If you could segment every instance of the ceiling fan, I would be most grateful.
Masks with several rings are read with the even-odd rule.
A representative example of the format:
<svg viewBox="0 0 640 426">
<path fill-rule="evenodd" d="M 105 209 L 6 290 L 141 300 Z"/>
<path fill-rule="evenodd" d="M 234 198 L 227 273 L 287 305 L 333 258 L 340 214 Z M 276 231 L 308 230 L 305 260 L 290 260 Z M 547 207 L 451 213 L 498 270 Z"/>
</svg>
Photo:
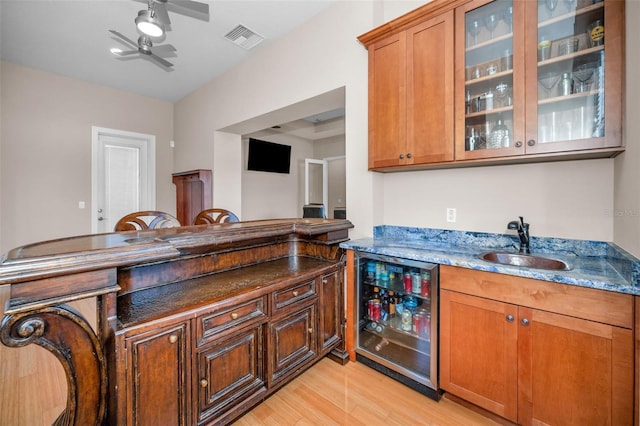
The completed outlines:
<svg viewBox="0 0 640 426">
<path fill-rule="evenodd" d="M 176 49 L 170 44 L 153 47 L 152 38 L 164 37 L 166 28 L 170 28 L 171 22 L 168 13 L 170 11 L 205 21 L 209 21 L 209 5 L 192 0 L 135 0 L 147 3 L 147 10 L 140 10 L 135 20 L 137 30 L 141 34 L 136 43 L 117 31 L 111 30 L 109 31 L 117 37 L 137 50 L 123 51 L 119 49 L 110 49 L 113 54 L 120 57 L 126 57 L 137 53 L 146 56 L 165 68 L 170 68 L 174 65 L 159 55 L 176 52 Z"/>
<path fill-rule="evenodd" d="M 189 0 L 135 0 L 147 3 L 149 9 L 138 11 L 138 17 L 134 20 L 139 31 L 153 37 L 158 37 L 163 35 L 166 27 L 170 27 L 171 23 L 168 13 L 169 11 L 205 21 L 209 21 L 209 5 L 205 3 Z"/>
<path fill-rule="evenodd" d="M 124 51 L 117 49 L 111 49 L 111 52 L 115 55 L 121 57 L 125 57 L 136 54 L 144 55 L 157 63 L 158 64 L 167 68 L 171 68 L 173 64 L 158 55 L 162 55 L 171 54 L 177 50 L 171 45 L 167 44 L 154 47 L 149 36 L 145 35 L 141 35 L 138 39 L 137 43 L 115 30 L 108 30 L 113 34 L 128 45 L 132 46 L 135 50 Z"/>
</svg>

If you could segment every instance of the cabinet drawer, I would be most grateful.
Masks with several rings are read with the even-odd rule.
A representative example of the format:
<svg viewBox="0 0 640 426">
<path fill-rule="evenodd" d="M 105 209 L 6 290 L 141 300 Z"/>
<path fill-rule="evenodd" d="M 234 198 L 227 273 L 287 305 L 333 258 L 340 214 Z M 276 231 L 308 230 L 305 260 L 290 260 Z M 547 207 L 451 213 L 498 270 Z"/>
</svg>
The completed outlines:
<svg viewBox="0 0 640 426">
<path fill-rule="evenodd" d="M 199 316 L 197 322 L 197 331 L 198 347 L 212 339 L 219 337 L 235 330 L 239 327 L 251 323 L 265 321 L 267 320 L 266 305 L 266 297 L 260 297 L 243 303 L 220 307 L 210 313 Z"/>
<path fill-rule="evenodd" d="M 633 295 L 624 294 L 607 291 L 502 274 L 448 266 L 441 266 L 440 271 L 440 280 L 441 288 L 472 295 L 575 317 L 631 329 L 633 325 Z"/>
<path fill-rule="evenodd" d="M 315 298 L 317 294 L 316 281 L 312 280 L 292 286 L 282 290 L 272 293 L 273 312 L 274 314 L 299 302 L 306 301 Z"/>
</svg>

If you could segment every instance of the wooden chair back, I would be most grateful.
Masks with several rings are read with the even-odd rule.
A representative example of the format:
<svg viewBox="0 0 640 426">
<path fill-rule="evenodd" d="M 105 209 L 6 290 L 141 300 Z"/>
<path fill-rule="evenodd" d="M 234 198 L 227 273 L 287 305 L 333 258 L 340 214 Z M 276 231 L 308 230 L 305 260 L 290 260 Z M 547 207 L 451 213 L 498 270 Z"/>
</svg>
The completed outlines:
<svg viewBox="0 0 640 426">
<path fill-rule="evenodd" d="M 117 222 L 114 229 L 117 232 L 122 231 L 141 230 L 163 228 L 179 227 L 181 225 L 177 218 L 167 213 L 159 211 L 141 211 L 126 215 Z"/>
<path fill-rule="evenodd" d="M 206 209 L 202 211 L 198 214 L 194 220 L 194 225 L 209 224 L 221 223 L 228 222 L 239 222 L 239 218 L 233 213 L 225 209 L 217 208 L 210 209 Z"/>
</svg>

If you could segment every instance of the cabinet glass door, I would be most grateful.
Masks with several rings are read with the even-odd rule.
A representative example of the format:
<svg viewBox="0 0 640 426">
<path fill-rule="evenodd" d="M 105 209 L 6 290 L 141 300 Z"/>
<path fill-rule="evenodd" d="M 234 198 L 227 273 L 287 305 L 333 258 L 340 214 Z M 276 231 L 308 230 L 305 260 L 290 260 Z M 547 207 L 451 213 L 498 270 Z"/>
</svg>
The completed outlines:
<svg viewBox="0 0 640 426">
<path fill-rule="evenodd" d="M 604 2 L 600 0 L 538 0 L 537 5 L 537 56 L 536 60 L 537 90 L 537 139 L 530 141 L 528 151 L 545 152 L 544 144 L 605 137 L 605 40 L 604 33 L 605 23 Z"/>
<path fill-rule="evenodd" d="M 514 115 L 514 105 L 519 100 L 515 97 L 520 91 L 514 88 L 514 61 L 514 14 L 521 5 L 511 0 L 497 0 L 469 10 L 464 13 L 465 44 L 464 49 L 464 90 L 465 142 L 464 149 L 466 158 L 472 158 L 471 152 L 478 151 L 478 156 L 504 155 L 515 147 L 514 136 L 514 125 L 517 121 Z"/>
</svg>

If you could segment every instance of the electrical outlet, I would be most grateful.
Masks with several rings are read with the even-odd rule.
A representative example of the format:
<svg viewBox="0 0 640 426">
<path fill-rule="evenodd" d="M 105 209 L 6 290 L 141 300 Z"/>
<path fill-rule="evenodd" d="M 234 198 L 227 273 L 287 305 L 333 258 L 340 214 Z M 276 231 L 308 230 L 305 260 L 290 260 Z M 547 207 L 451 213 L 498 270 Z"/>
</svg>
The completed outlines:
<svg viewBox="0 0 640 426">
<path fill-rule="evenodd" d="M 456 222 L 456 208 L 447 208 L 446 213 L 446 221 L 449 222 L 453 223 Z"/>
<path fill-rule="evenodd" d="M 80 209 L 84 209 L 85 207 L 85 202 L 83 201 L 79 201 L 78 204 L 78 208 Z"/>
</svg>

